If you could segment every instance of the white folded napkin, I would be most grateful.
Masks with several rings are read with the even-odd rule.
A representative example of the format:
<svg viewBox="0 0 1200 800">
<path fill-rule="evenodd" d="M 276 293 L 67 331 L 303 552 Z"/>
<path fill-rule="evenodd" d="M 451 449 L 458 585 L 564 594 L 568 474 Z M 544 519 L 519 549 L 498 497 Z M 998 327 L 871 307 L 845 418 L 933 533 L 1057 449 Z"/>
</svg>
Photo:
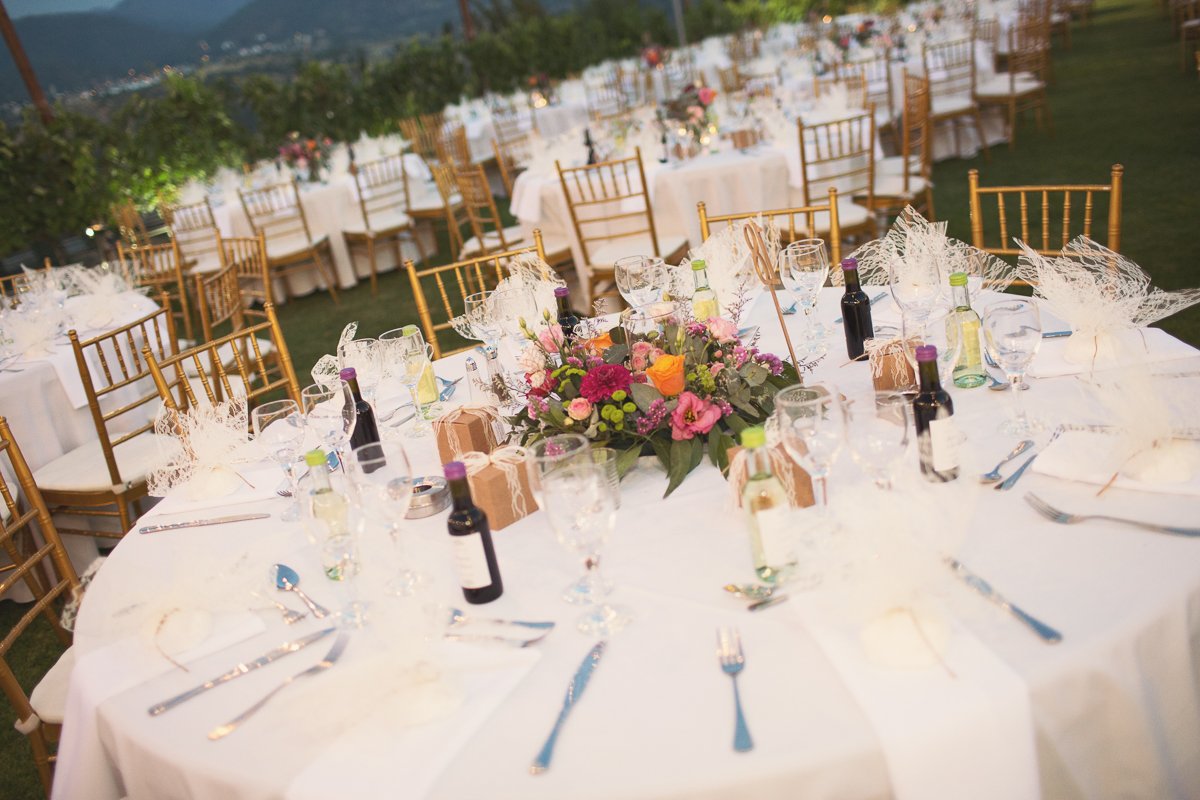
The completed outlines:
<svg viewBox="0 0 1200 800">
<path fill-rule="evenodd" d="M 1138 457 L 1126 464 L 1120 463 L 1119 436 L 1101 431 L 1064 431 L 1058 439 L 1045 448 L 1032 465 L 1033 471 L 1047 476 L 1099 485 L 1108 484 L 1115 472 L 1114 488 L 1163 493 L 1200 496 L 1200 442 L 1174 439 L 1169 445 Z"/>
<path fill-rule="evenodd" d="M 222 511 L 228 507 L 230 514 L 239 513 L 239 509 L 229 507 L 279 498 L 277 490 L 285 477 L 283 470 L 273 463 L 231 464 L 217 476 L 207 475 L 199 476 L 177 491 L 173 491 L 156 505 L 153 512 L 140 520 L 144 524 L 175 521 L 171 519 L 158 519 L 166 515 L 177 515 L 188 514 L 194 517 L 197 511 Z"/>
<path fill-rule="evenodd" d="M 1160 329 L 1154 328 L 1121 331 L 1113 335 L 1116 347 L 1103 347 L 1094 362 L 1078 363 L 1068 359 L 1066 352 L 1068 347 L 1079 348 L 1079 342 L 1072 342 L 1073 337 L 1044 340 L 1028 371 L 1029 377 L 1046 378 L 1087 373 L 1114 369 L 1130 363 L 1153 363 L 1197 356 L 1197 350 Z M 1114 356 L 1114 350 L 1122 354 Z"/>
</svg>

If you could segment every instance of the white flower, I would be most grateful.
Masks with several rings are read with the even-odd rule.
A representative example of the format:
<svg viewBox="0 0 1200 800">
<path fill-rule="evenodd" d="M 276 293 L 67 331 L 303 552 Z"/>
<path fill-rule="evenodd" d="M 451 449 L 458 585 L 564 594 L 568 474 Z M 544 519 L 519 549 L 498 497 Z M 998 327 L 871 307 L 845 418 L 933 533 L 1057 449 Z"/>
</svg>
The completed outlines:
<svg viewBox="0 0 1200 800">
<path fill-rule="evenodd" d="M 546 358 L 544 352 L 537 345 L 532 345 L 525 348 L 520 355 L 518 359 L 518 364 L 523 371 L 528 374 L 534 374 L 543 372 L 546 366 Z M 534 385 L 540 385 L 540 382 Z"/>
<path fill-rule="evenodd" d="M 546 382 L 546 374 L 544 370 L 539 370 L 528 374 L 528 379 L 532 388 L 539 388 Z"/>
</svg>

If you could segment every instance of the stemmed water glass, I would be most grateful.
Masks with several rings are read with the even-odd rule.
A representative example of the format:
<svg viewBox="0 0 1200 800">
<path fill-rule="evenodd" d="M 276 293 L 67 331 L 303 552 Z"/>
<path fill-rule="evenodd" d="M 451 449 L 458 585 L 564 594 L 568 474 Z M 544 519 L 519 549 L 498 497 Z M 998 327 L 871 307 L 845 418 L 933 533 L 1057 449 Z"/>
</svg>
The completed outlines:
<svg viewBox="0 0 1200 800">
<path fill-rule="evenodd" d="M 283 468 L 288 482 L 292 501 L 281 517 L 284 522 L 298 521 L 301 512 L 296 467 L 301 454 L 305 432 L 305 419 L 298 404 L 294 400 L 286 399 L 265 403 L 252 410 L 252 424 L 255 440 L 264 446 L 273 460 Z"/>
<path fill-rule="evenodd" d="M 578 621 L 577 626 L 581 632 L 596 636 L 609 636 L 620 630 L 633 619 L 627 610 L 609 604 L 603 600 L 608 591 L 600 572 L 602 550 L 614 530 L 617 514 L 617 494 L 619 489 L 608 480 L 604 466 L 593 461 L 577 459 L 542 475 L 541 504 L 560 543 L 583 558 L 586 571 L 583 581 L 588 584 L 591 607 Z"/>
<path fill-rule="evenodd" d="M 963 345 L 960 328 L 952 308 L 944 306 L 935 306 L 922 312 L 902 312 L 902 341 L 905 354 L 911 366 L 917 372 L 916 347 L 923 345 L 934 345 L 937 349 L 937 361 L 939 376 L 943 387 L 952 385 L 953 372 Z"/>
<path fill-rule="evenodd" d="M 784 285 L 805 313 L 805 329 L 801 343 L 803 355 L 814 356 L 824 352 L 824 329 L 813 318 L 816 302 L 829 274 L 830 265 L 824 241 L 819 239 L 808 239 L 795 242 L 782 249 L 777 258 L 778 271 Z"/>
<path fill-rule="evenodd" d="M 548 477 L 576 462 L 594 463 L 588 439 L 581 434 L 570 433 L 551 436 L 534 443 L 527 448 L 526 467 L 531 492 L 540 507 L 544 507 L 544 484 Z M 562 595 L 565 601 L 572 604 L 584 604 L 592 602 L 591 594 L 593 587 L 587 580 L 581 580 L 566 588 Z"/>
<path fill-rule="evenodd" d="M 1024 374 L 1039 350 L 1042 340 L 1042 326 L 1037 303 L 1025 298 L 1015 298 L 991 304 L 985 311 L 982 322 L 985 343 L 990 356 L 1005 373 L 1011 385 L 1015 413 L 1014 418 L 1006 421 L 999 427 L 1002 433 L 1025 438 L 1041 430 L 1042 426 L 1027 417 L 1019 391 L 1024 381 Z"/>
<path fill-rule="evenodd" d="M 340 462 L 344 455 L 343 451 L 349 442 L 357 420 L 357 413 L 354 399 L 348 383 L 339 380 L 328 384 L 316 384 L 306 387 L 301 394 L 302 402 L 308 427 L 316 433 L 322 444 L 333 449 Z"/>
<path fill-rule="evenodd" d="M 913 439 L 910 435 L 911 402 L 903 393 L 894 391 L 869 392 L 857 398 L 855 402 L 846 406 L 847 426 L 847 441 L 852 459 L 881 489 L 891 489 L 898 469 L 903 462 Z"/>
<path fill-rule="evenodd" d="M 340 368 L 355 368 L 360 389 L 365 399 L 374 407 L 376 406 L 377 392 L 383 376 L 383 355 L 381 341 L 371 338 L 347 340 L 340 345 L 338 355 Z"/>
<path fill-rule="evenodd" d="M 931 254 L 909 254 L 905 259 L 894 259 L 889 270 L 889 288 L 893 298 L 902 313 L 918 319 L 928 316 L 940 298 L 944 295 L 948 280 L 939 264 L 939 259 Z"/>
<path fill-rule="evenodd" d="M 415 411 L 414 424 L 407 429 L 405 435 L 410 438 L 419 438 L 428 435 L 432 428 L 425 416 L 425 411 L 418 389 L 422 376 L 431 363 L 431 347 L 425 343 L 418 331 L 406 336 L 402 336 L 394 340 L 394 348 L 395 366 L 400 380 L 409 390 Z"/>
<path fill-rule="evenodd" d="M 667 281 L 668 273 L 663 259 L 658 257 L 635 255 L 617 259 L 614 263 L 614 275 L 618 290 L 630 307 L 643 306 L 660 301 Z"/>
<path fill-rule="evenodd" d="M 775 397 L 775 423 L 779 437 L 789 455 L 808 472 L 811 478 L 820 483 L 820 493 L 814 492 L 817 507 L 823 513 L 827 510 L 828 500 L 827 480 L 844 443 L 844 408 L 836 387 L 818 384 L 798 385 L 781 390 Z"/>
<path fill-rule="evenodd" d="M 493 313 L 491 299 L 494 292 L 486 290 L 467 296 L 464 301 L 464 315 L 470 323 L 470 327 L 475 336 L 487 346 L 495 349 L 502 334 L 502 330 L 498 320 Z"/>
<path fill-rule="evenodd" d="M 394 596 L 409 596 L 425 579 L 424 575 L 405 566 L 405 560 L 401 537 L 401 527 L 412 502 L 414 479 L 407 453 L 399 442 L 379 442 L 363 445 L 355 449 L 348 463 L 348 477 L 355 496 L 362 521 L 374 523 L 385 530 L 392 544 L 392 549 L 400 568 L 396 570 L 386 584 L 387 591 Z"/>
</svg>

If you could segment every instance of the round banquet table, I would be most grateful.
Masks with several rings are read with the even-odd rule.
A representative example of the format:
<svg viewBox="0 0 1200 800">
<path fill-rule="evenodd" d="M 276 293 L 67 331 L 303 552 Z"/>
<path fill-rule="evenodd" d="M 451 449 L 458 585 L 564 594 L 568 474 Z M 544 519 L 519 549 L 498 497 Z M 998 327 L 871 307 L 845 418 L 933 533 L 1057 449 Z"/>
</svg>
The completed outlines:
<svg viewBox="0 0 1200 800">
<path fill-rule="evenodd" d="M 249 553 L 264 566 L 278 559 L 298 568 L 313 599 L 332 607 L 340 601 L 296 527 L 271 520 L 124 538 L 90 588 L 74 637 L 77 655 L 55 785 L 56 798 L 221 798 L 369 796 L 533 798 L 908 797 L 1188 797 L 1200 786 L 1200 676 L 1194 643 L 1200 635 L 1200 542 L 1101 522 L 1059 527 L 1037 516 L 1020 498 L 1025 489 L 1068 507 L 1096 507 L 1162 523 L 1196 524 L 1200 503 L 1194 496 L 1112 490 L 1097 499 L 1095 486 L 1028 473 L 1016 492 L 981 490 L 957 556 L 1016 602 L 1063 633 L 1063 642 L 1048 646 L 1012 618 L 953 580 L 956 632 L 945 658 L 961 674 L 950 679 L 937 668 L 879 673 L 899 702 L 925 680 L 950 697 L 967 679 L 956 643 L 975 640 L 998 665 L 996 685 L 965 702 L 915 704 L 884 735 L 831 648 L 815 605 L 823 591 L 793 592 L 790 601 L 751 615 L 721 585 L 751 578 L 749 546 L 720 474 L 705 462 L 665 501 L 663 471 L 643 464 L 623 482 L 618 525 L 604 557 L 615 600 L 634 611 L 635 622 L 613 639 L 560 736 L 552 769 L 536 777 L 527 771 L 558 713 L 568 681 L 594 642 L 570 625 L 579 612 L 558 599 L 579 564 L 556 543 L 543 514 L 535 513 L 494 534 L 506 593 L 492 605 L 468 608 L 475 616 L 557 620 L 559 627 L 537 646 L 524 650 L 453 643 L 449 664 L 498 664 L 502 674 L 447 717 L 407 727 L 389 714 L 368 714 L 339 729 L 301 724 L 282 695 L 227 739 L 210 743 L 204 732 L 236 715 L 285 678 L 319 661 L 329 639 L 152 719 L 145 710 L 154 703 L 319 627 L 310 619 L 287 629 L 275 611 L 223 617 L 209 653 L 187 662 L 188 674 L 172 668 L 142 639 L 105 634 L 108 623 L 127 611 L 124 585 L 168 586 L 190 570 L 215 573 Z M 996 430 L 1009 398 L 981 389 L 951 390 L 959 421 L 981 463 L 994 463 L 1013 443 Z M 412 558 L 431 574 L 435 599 L 461 607 L 442 515 L 410 523 L 404 536 Z M 747 656 L 739 684 L 756 748 L 750 753 L 734 753 L 731 686 L 713 658 L 714 625 L 738 625 Z M 1079 410 L 1075 377 L 1034 380 L 1026 405 L 1050 419 L 1071 420 Z M 830 353 L 813 376 L 859 390 L 869 385 L 868 365 L 844 363 L 840 327 L 833 326 Z M 768 297 L 759 296 L 749 313 L 768 351 L 784 352 Z M 428 475 L 440 467 L 431 439 L 407 444 L 415 469 Z M 1008 741 L 990 740 L 1010 707 L 1028 708 L 1027 723 Z M 1028 783 L 1010 784 L 999 751 L 1025 751 Z M 842 457 L 831 482 L 831 495 L 852 491 L 854 466 Z M 840 289 L 824 290 L 818 316 L 831 325 Z M 911 762 L 928 765 L 926 792 L 913 793 Z M 462 355 L 437 362 L 443 378 L 461 375 Z M 273 499 L 231 510 L 281 512 L 284 501 Z M 1197 351 L 1174 342 L 1185 360 L 1194 369 Z M 168 497 L 154 516 L 176 520 Z M 341 662 L 319 680 L 335 681 Z"/>
</svg>

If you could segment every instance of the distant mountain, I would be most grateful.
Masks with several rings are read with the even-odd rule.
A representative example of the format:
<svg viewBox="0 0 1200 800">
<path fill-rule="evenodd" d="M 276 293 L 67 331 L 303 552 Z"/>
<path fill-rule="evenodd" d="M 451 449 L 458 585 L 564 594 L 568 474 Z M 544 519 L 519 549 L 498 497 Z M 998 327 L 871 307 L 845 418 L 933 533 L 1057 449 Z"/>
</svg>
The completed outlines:
<svg viewBox="0 0 1200 800">
<path fill-rule="evenodd" d="M 107 9 L 115 5 L 119 0 L 5 0 L 5 7 L 13 19 L 36 15 L 55 14 Z"/>
<path fill-rule="evenodd" d="M 440 30 L 444 22 L 458 20 L 457 0 L 337 0 L 251 0 L 246 5 L 219 25 L 210 34 L 210 40 L 216 42 L 227 40 L 246 43 L 262 33 L 269 40 L 282 40 L 296 33 L 312 33 L 320 28 L 336 41 L 372 40 Z"/>
<path fill-rule="evenodd" d="M 194 0 L 121 0 L 111 13 L 133 21 L 158 27 L 164 30 L 183 32 L 201 36 L 248 4 L 251 0 L 205 0 L 201 3 Z"/>
</svg>

